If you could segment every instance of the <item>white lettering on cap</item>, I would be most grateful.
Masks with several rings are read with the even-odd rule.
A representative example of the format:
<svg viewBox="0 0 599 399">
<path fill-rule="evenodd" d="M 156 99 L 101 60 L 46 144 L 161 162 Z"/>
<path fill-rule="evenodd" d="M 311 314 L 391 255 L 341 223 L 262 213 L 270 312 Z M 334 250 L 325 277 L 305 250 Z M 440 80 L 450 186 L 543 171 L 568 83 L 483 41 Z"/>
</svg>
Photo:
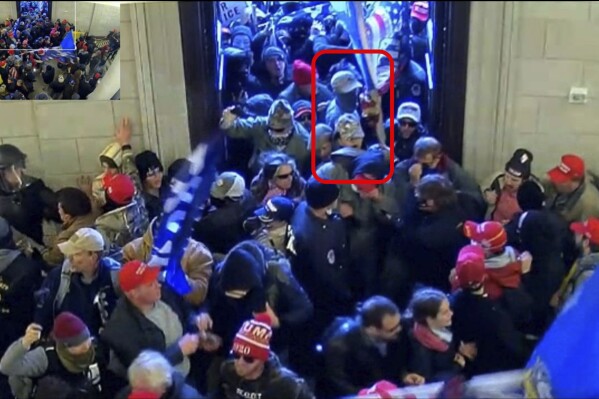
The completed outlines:
<svg viewBox="0 0 599 399">
<path fill-rule="evenodd" d="M 558 167 L 561 171 L 567 174 L 569 174 L 571 172 L 571 168 L 566 165 L 567 164 L 561 163 Z"/>
<path fill-rule="evenodd" d="M 138 275 L 143 275 L 143 274 L 147 268 L 147 265 L 142 263 L 140 267 L 136 270 L 135 274 Z"/>
</svg>

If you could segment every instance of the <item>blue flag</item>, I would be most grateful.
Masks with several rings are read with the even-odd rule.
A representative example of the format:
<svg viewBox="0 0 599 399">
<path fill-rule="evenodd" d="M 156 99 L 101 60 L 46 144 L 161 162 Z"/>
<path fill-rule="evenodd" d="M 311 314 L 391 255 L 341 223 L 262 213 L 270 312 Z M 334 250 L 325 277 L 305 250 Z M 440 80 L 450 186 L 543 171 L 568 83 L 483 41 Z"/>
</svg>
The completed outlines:
<svg viewBox="0 0 599 399">
<path fill-rule="evenodd" d="M 60 46 L 44 50 L 40 58 L 44 61 L 55 59 L 62 63 L 75 62 L 77 58 L 76 52 L 76 48 L 72 30 L 65 34 Z"/>
<path fill-rule="evenodd" d="M 159 266 L 165 269 L 164 280 L 171 288 L 180 295 L 186 295 L 192 290 L 184 272 L 181 267 L 181 260 L 190 238 L 195 220 L 199 217 L 201 206 L 209 197 L 210 188 L 215 177 L 216 167 L 216 150 L 209 148 L 207 144 L 200 144 L 187 159 L 188 163 L 175 177 L 171 185 L 169 194 L 164 204 L 163 214 L 153 246 L 151 259 L 149 264 L 153 266 Z"/>
<path fill-rule="evenodd" d="M 596 315 L 599 308 L 599 273 L 594 273 L 575 293 L 569 300 L 532 355 L 528 365 L 524 385 L 527 398 L 546 398 L 566 399 L 574 398 L 581 399 L 599 398 L 599 319 Z"/>
</svg>

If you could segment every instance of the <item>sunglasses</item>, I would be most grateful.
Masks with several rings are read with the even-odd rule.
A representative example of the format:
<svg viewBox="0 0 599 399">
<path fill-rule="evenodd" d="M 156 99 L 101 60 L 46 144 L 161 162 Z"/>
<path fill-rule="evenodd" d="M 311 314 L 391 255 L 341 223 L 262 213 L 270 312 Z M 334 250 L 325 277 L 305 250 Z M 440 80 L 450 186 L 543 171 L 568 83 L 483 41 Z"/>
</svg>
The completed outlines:
<svg viewBox="0 0 599 399">
<path fill-rule="evenodd" d="M 252 357 L 248 356 L 244 356 L 236 353 L 234 354 L 233 355 L 235 360 L 239 360 L 241 358 L 245 363 L 252 364 L 256 359 Z"/>
<path fill-rule="evenodd" d="M 293 173 L 287 173 L 289 174 L 284 174 L 276 176 L 277 179 L 284 180 L 289 178 L 293 176 Z"/>
<path fill-rule="evenodd" d="M 416 125 L 416 123 L 412 121 L 405 120 L 401 120 L 403 121 L 400 121 L 400 125 L 402 126 L 415 127 Z"/>
</svg>

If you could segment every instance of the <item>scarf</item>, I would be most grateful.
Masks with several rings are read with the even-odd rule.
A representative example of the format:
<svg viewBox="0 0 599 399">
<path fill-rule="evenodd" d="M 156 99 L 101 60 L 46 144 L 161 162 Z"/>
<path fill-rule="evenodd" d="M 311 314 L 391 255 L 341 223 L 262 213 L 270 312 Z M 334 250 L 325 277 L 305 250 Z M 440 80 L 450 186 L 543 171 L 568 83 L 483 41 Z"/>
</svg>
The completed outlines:
<svg viewBox="0 0 599 399">
<path fill-rule="evenodd" d="M 95 361 L 95 348 L 93 344 L 91 345 L 90 350 L 83 354 L 79 355 L 74 355 L 69 352 L 65 346 L 57 342 L 55 347 L 58 356 L 63 366 L 70 372 L 74 374 L 85 372 L 90 365 Z"/>
<path fill-rule="evenodd" d="M 413 335 L 416 340 L 422 345 L 426 348 L 432 350 L 439 352 L 444 352 L 448 350 L 450 345 L 446 342 L 429 328 L 418 323 L 415 323 L 413 329 Z"/>
</svg>

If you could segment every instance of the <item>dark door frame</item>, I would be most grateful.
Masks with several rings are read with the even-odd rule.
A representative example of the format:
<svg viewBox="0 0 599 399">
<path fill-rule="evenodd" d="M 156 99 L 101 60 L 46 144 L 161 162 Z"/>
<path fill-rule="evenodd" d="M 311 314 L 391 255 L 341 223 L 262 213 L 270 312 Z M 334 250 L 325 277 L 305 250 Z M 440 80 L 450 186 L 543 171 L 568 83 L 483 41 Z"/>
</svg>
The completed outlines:
<svg viewBox="0 0 599 399">
<path fill-rule="evenodd" d="M 437 92 L 433 99 L 430 131 L 443 143 L 446 153 L 459 163 L 462 159 L 464 120 L 470 12 L 470 2 L 449 1 L 435 3 L 435 44 L 435 77 L 434 81 Z M 215 12 L 214 2 L 179 2 L 185 81 L 186 87 L 191 146 L 218 134 L 218 123 L 221 112 L 220 96 L 217 90 L 217 60 Z"/>
</svg>

